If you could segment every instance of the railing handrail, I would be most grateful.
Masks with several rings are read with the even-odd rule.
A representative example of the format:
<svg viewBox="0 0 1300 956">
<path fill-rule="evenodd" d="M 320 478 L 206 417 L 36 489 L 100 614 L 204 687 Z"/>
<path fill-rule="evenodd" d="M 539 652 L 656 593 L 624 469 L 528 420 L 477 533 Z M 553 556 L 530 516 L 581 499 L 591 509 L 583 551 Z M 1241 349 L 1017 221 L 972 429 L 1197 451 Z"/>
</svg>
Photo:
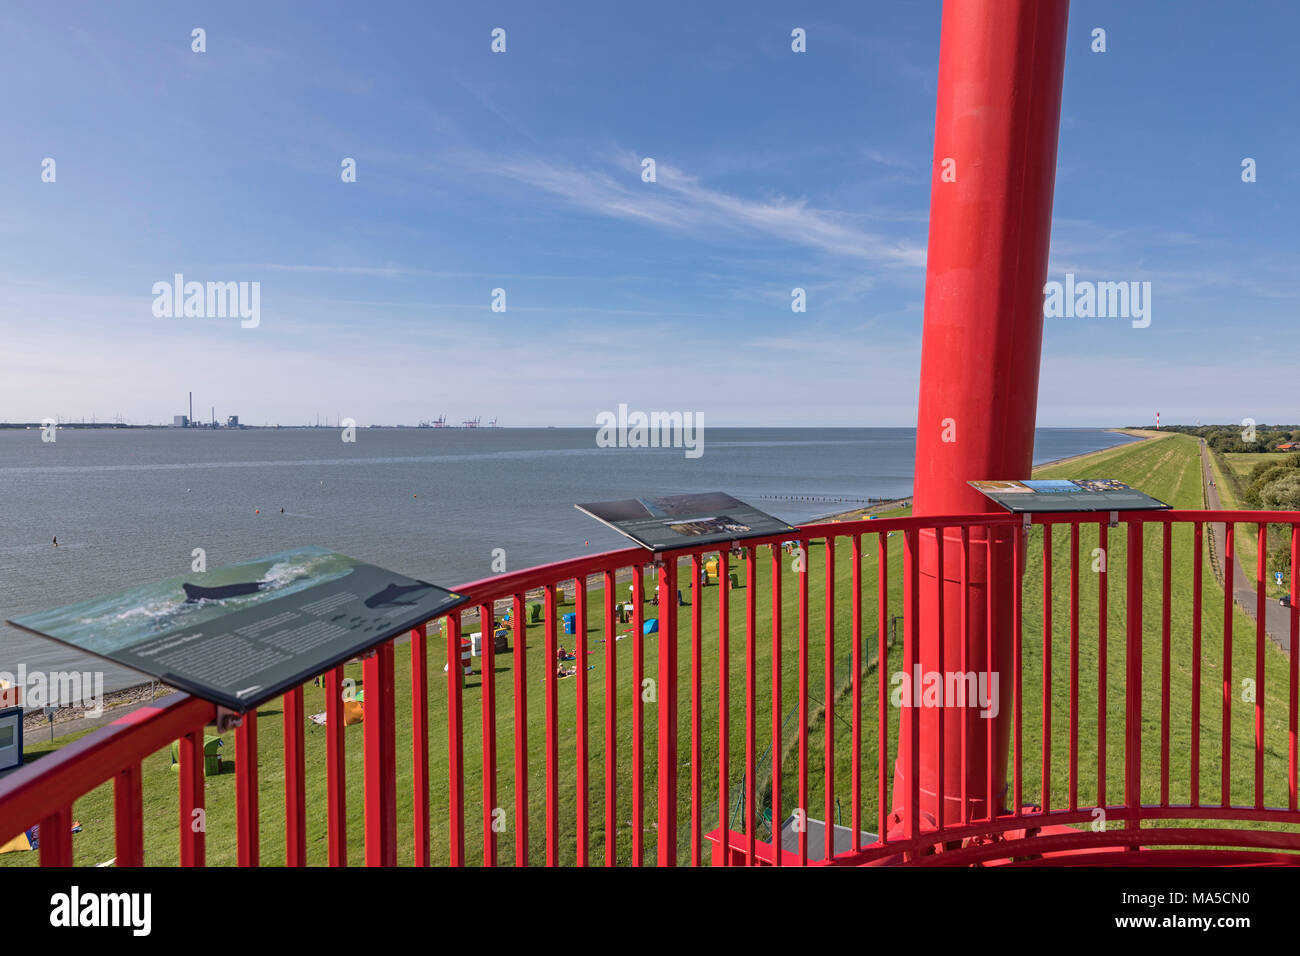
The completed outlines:
<svg viewBox="0 0 1300 956">
<path fill-rule="evenodd" d="M 797 526 L 796 531 L 739 540 L 735 543 L 743 549 L 800 541 L 874 533 L 971 527 L 1021 527 L 1027 516 L 1033 525 L 1088 523 L 1108 523 L 1111 511 L 1081 511 L 1077 512 L 1036 512 L 1024 514 L 997 512 L 956 515 L 914 515 L 813 523 Z M 715 542 L 654 553 L 637 546 L 565 559 L 512 572 L 505 572 L 461 584 L 453 590 L 470 596 L 475 604 L 500 600 L 550 584 L 611 570 L 652 565 L 656 559 L 684 559 L 725 549 L 728 543 Z M 1239 511 L 1196 509 L 1167 509 L 1118 512 L 1120 522 L 1162 523 L 1179 522 L 1230 523 L 1300 523 L 1300 511 Z"/>
<path fill-rule="evenodd" d="M 121 784 L 124 775 L 133 779 L 132 787 L 139 788 L 140 762 L 181 737 L 190 741 L 189 751 L 182 747 L 182 769 L 191 760 L 191 779 L 182 771 L 181 782 L 200 789 L 188 799 L 201 802 L 201 769 L 193 764 L 195 734 L 218 717 L 215 705 L 181 692 L 140 708 L 34 762 L 0 779 L 0 842 L 8 840 L 36 822 L 52 822 L 61 829 L 74 801 L 111 780 Z M 617 571 L 652 569 L 657 563 L 674 565 L 682 559 L 692 559 L 698 575 L 701 556 L 730 550 L 729 542 L 717 542 L 653 553 L 637 546 L 570 558 L 468 582 L 456 589 L 472 599 L 465 609 L 488 608 L 501 599 L 513 599 L 517 611 L 530 590 L 552 588 L 574 580 L 580 581 L 581 609 L 586 607 L 585 585 L 587 577 L 605 572 L 607 583 Z M 964 529 L 1018 528 L 1024 525 L 1109 525 L 1111 511 L 1017 514 L 999 512 L 958 515 L 914 515 L 809 523 L 787 532 L 737 541 L 734 545 L 754 555 L 759 547 L 847 538 L 854 539 L 854 555 L 858 555 L 858 536 L 877 535 L 885 555 L 885 536 L 901 531 L 914 541 L 914 533 L 937 529 Z M 1300 511 L 1167 510 L 1118 512 L 1119 523 L 1163 526 L 1167 549 L 1171 524 L 1205 524 L 1288 524 L 1300 529 Z M 988 836 L 1038 820 L 1043 826 L 1083 820 L 1082 809 L 1065 814 L 1047 807 L 1039 814 L 1020 812 L 994 820 L 974 821 L 963 827 L 945 827 L 945 837 L 968 831 Z M 1291 825 L 1299 818 L 1294 810 L 1257 805 L 1253 807 L 1206 804 L 1183 816 L 1211 819 L 1239 819 Z M 1116 820 L 1139 820 L 1172 816 L 1177 807 L 1139 801 L 1107 809 Z M 863 858 L 878 858 L 923 848 L 928 834 L 923 829 L 913 836 L 872 846 Z M 71 845 L 64 834 L 49 833 L 48 842 L 58 847 L 50 858 L 71 862 Z M 549 592 L 546 602 L 547 627 L 557 625 L 555 602 Z M 447 635 L 449 650 L 460 636 L 460 627 L 452 627 Z M 675 571 L 661 567 L 659 580 L 676 581 Z M 437 617 L 418 627 L 421 638 L 419 660 L 424 661 L 423 629 Z M 1107 841 L 1079 839 L 1075 844 L 1100 846 Z M 138 799 L 127 810 L 138 818 L 140 810 Z M 672 631 L 676 624 L 669 609 L 666 626 Z M 1132 528 L 1129 541 L 1141 541 L 1142 535 Z M 981 858 L 998 856 L 996 850 L 983 850 Z M 1239 845 L 1268 845 L 1252 838 Z M 827 601 L 833 596 L 828 570 Z M 326 674 L 341 680 L 341 668 Z M 391 658 L 391 640 L 380 649 L 387 651 Z M 747 853 L 754 853 L 752 834 Z M 607 608 L 615 598 L 605 595 Z M 128 850 L 128 861 L 139 856 Z M 727 601 L 721 597 L 724 617 Z M 753 584 L 753 567 L 747 574 Z M 459 621 L 459 610 L 450 620 Z M 750 620 L 751 640 L 755 621 Z M 1288 848 L 1297 841 L 1283 841 Z"/>
<path fill-rule="evenodd" d="M 50 813 L 51 794 L 59 794 L 59 800 L 69 803 L 112 779 L 124 769 L 159 751 L 184 734 L 216 718 L 216 705 L 182 692 L 177 692 L 119 717 L 107 725 L 33 762 L 16 769 L 0 781 L 0 843 L 7 841 Z"/>
</svg>

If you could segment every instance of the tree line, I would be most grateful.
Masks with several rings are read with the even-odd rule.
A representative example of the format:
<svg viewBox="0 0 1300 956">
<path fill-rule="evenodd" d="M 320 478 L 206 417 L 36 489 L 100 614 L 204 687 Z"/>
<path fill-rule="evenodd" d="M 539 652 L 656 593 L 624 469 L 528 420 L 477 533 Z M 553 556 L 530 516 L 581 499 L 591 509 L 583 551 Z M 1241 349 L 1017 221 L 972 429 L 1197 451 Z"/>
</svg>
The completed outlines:
<svg viewBox="0 0 1300 956">
<path fill-rule="evenodd" d="M 1300 425 L 1243 424 L 1239 425 L 1162 425 L 1160 430 L 1192 435 L 1204 439 L 1212 450 L 1219 453 L 1268 453 L 1277 451 L 1279 445 L 1300 441 Z M 1146 428 L 1151 426 L 1130 426 Z"/>
</svg>

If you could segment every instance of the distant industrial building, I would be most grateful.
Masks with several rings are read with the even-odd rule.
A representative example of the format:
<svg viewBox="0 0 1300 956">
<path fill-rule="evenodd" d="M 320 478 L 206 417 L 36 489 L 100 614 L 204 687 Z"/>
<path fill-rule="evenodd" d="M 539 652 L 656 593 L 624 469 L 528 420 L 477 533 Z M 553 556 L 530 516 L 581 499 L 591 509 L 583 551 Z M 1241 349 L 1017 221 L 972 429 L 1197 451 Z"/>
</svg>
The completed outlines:
<svg viewBox="0 0 1300 956">
<path fill-rule="evenodd" d="M 215 406 L 212 410 L 210 421 L 204 422 L 196 421 L 193 417 L 193 394 L 192 391 L 189 395 L 189 415 L 174 415 L 173 420 L 173 427 L 184 428 L 209 428 L 216 429 L 221 427 L 234 428 L 241 428 L 238 415 L 228 416 L 224 423 L 218 423 L 215 413 Z"/>
</svg>

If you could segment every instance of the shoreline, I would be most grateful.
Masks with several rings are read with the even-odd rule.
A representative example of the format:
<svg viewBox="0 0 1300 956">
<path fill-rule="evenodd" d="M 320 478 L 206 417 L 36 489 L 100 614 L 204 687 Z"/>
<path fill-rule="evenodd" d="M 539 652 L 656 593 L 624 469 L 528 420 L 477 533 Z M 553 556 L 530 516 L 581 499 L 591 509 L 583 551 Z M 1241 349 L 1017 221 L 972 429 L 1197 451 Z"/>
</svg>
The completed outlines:
<svg viewBox="0 0 1300 956">
<path fill-rule="evenodd" d="M 1065 457 L 1041 463 L 1032 467 L 1031 474 L 1044 469 L 1081 460 L 1119 448 L 1132 447 L 1144 441 L 1165 437 L 1170 434 L 1176 434 L 1171 432 L 1159 433 L 1152 431 L 1118 428 L 1110 428 L 1104 430 L 1113 433 L 1128 435 L 1137 440 L 1112 447 Z"/>
<path fill-rule="evenodd" d="M 1167 436 L 1174 433 L 1159 433 L 1151 431 L 1121 428 L 1106 428 L 1106 432 L 1129 435 L 1137 440 L 1047 461 L 1031 466 L 1031 476 L 1045 469 L 1086 459 L 1120 448 L 1130 447 L 1145 441 Z M 912 496 L 903 497 L 880 503 L 871 507 L 846 511 L 819 517 L 817 522 L 830 522 L 852 520 L 858 517 L 911 505 Z"/>
<path fill-rule="evenodd" d="M 113 720 L 176 690 L 152 679 L 104 693 L 103 713 L 97 717 L 87 717 L 85 705 L 61 707 L 54 713 L 54 739 Z M 1104 431 L 1131 435 L 1136 441 L 1052 460 L 1033 466 L 1031 474 L 1043 469 L 1086 459 L 1109 451 L 1172 434 L 1121 428 L 1109 428 Z M 863 519 L 869 515 L 911 506 L 911 495 L 900 498 L 887 500 L 862 508 L 817 517 L 807 523 L 837 523 Z M 35 740 L 41 731 L 50 727 L 51 723 L 39 708 L 24 711 L 24 745 L 29 734 Z M 466 624 L 478 621 L 478 610 L 475 605 L 464 610 L 462 619 Z M 542 588 L 525 593 L 525 605 L 543 600 Z M 616 583 L 631 582 L 631 569 L 621 569 L 615 576 Z M 494 615 L 510 607 L 510 599 L 495 602 Z M 597 574 L 588 578 L 588 589 L 602 584 L 603 575 Z M 393 642 L 399 644 L 410 639 L 398 637 Z"/>
</svg>

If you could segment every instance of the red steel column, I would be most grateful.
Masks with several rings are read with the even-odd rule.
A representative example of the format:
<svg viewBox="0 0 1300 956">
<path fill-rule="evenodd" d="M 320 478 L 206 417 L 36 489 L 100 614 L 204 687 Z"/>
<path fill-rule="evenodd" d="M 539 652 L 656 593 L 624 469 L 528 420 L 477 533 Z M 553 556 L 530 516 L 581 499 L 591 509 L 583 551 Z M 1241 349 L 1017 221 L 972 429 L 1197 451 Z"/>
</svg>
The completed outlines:
<svg viewBox="0 0 1300 956">
<path fill-rule="evenodd" d="M 946 0 L 943 10 L 920 386 L 914 505 L 918 516 L 1000 511 L 965 483 L 970 479 L 1027 479 L 1031 470 L 1043 322 L 1043 290 L 1047 267 L 1069 0 Z M 969 596 L 961 591 L 961 532 L 949 530 L 944 569 L 939 568 L 934 532 L 920 535 L 920 664 L 923 674 L 938 670 L 938 582 L 942 579 L 947 607 L 969 599 L 969 645 L 963 658 L 960 615 L 944 615 L 944 661 L 984 661 L 993 631 L 993 668 L 998 671 L 1000 704 L 996 719 L 979 717 L 979 707 L 946 707 L 941 729 L 939 708 L 919 709 L 921 829 L 932 825 L 939 813 L 938 736 L 943 733 L 945 819 L 952 822 L 986 815 L 987 734 L 993 733 L 993 773 L 998 793 L 1005 794 L 1011 691 L 1011 548 L 1016 532 L 976 529 L 970 531 Z M 896 814 L 905 814 L 908 783 L 897 763 L 893 804 Z M 960 743 L 963 719 L 971 736 L 964 765 Z M 988 581 L 998 582 L 997 593 L 989 594 Z"/>
</svg>

